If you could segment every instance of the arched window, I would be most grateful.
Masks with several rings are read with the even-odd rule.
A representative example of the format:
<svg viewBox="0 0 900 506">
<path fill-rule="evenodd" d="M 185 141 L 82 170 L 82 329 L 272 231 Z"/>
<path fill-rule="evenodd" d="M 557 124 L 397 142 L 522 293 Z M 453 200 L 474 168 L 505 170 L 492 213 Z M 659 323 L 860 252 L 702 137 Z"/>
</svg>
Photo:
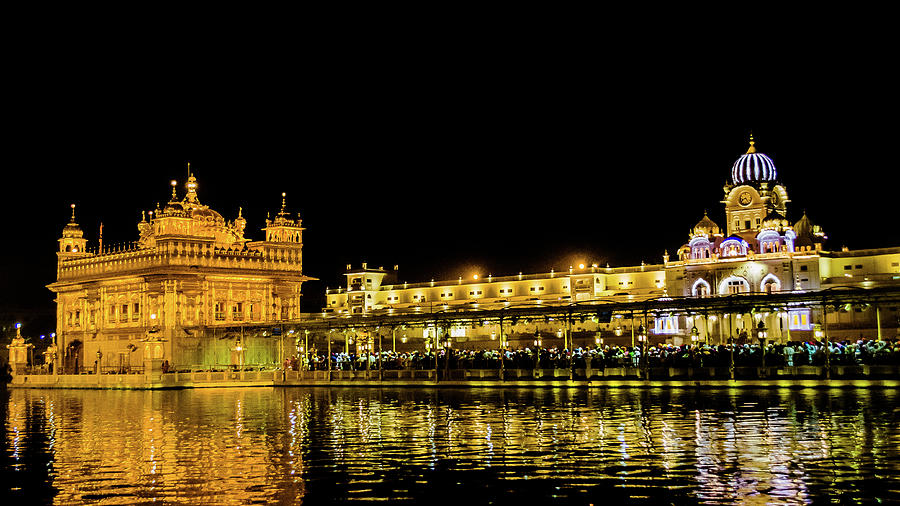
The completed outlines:
<svg viewBox="0 0 900 506">
<path fill-rule="evenodd" d="M 719 286 L 719 294 L 729 294 L 746 293 L 750 291 L 750 285 L 748 281 L 742 277 L 738 276 L 730 276 L 722 281 Z"/>
<path fill-rule="evenodd" d="M 775 275 L 770 273 L 764 277 L 761 283 L 760 288 L 761 292 L 770 293 L 781 290 L 781 282 Z"/>
<path fill-rule="evenodd" d="M 707 238 L 703 236 L 699 236 L 690 241 L 689 246 L 691 249 L 691 259 L 700 259 L 709 258 L 710 254 L 710 243 Z"/>
<path fill-rule="evenodd" d="M 736 238 L 732 238 L 724 241 L 720 246 L 721 255 L 724 257 L 728 257 L 745 256 L 747 253 L 747 243 L 744 241 Z"/>
<path fill-rule="evenodd" d="M 692 296 L 697 297 L 704 297 L 709 296 L 711 292 L 711 288 L 709 283 L 700 277 L 693 285 L 692 288 Z"/>
</svg>

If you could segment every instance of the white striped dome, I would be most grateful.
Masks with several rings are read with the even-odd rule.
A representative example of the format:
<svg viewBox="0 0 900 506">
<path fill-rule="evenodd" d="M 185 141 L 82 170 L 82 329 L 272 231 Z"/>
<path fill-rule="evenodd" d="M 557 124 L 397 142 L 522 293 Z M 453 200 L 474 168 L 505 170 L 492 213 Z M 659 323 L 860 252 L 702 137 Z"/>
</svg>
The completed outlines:
<svg viewBox="0 0 900 506">
<path fill-rule="evenodd" d="M 751 135 L 750 146 L 746 154 L 742 155 L 734 164 L 732 170 L 732 179 L 735 184 L 740 184 L 748 182 L 775 181 L 777 177 L 776 169 L 774 163 L 769 157 L 762 153 L 758 153 L 755 148 L 753 139 Z"/>
</svg>

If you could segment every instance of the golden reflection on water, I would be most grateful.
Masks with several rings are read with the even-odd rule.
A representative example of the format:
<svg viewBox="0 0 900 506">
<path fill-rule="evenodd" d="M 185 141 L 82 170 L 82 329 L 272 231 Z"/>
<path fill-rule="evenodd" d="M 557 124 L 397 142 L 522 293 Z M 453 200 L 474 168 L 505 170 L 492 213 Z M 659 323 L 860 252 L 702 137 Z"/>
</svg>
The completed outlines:
<svg viewBox="0 0 900 506">
<path fill-rule="evenodd" d="M 96 391 L 12 390 L 4 404 L 4 474 L 24 479 L 9 487 L 9 492 L 26 496 L 38 489 L 52 490 L 55 503 L 127 504 L 157 500 L 202 504 L 231 504 L 251 502 L 347 501 L 368 498 L 423 498 L 441 491 L 471 492 L 478 503 L 486 497 L 544 497 L 565 502 L 592 502 L 609 495 L 685 502 L 759 502 L 804 503 L 824 494 L 852 501 L 872 496 L 887 501 L 900 500 L 900 431 L 895 391 L 656 391 L 333 389 L 300 389 L 238 388 L 176 391 Z M 32 476 L 44 465 L 47 475 Z"/>
</svg>

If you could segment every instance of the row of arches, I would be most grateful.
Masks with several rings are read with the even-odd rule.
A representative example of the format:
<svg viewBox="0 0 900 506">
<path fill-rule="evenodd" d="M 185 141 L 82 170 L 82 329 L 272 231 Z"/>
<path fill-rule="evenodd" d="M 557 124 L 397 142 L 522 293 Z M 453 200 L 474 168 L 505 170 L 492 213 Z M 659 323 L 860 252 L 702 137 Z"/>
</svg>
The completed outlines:
<svg viewBox="0 0 900 506">
<path fill-rule="evenodd" d="M 717 295 L 724 295 L 740 293 L 746 293 L 751 291 L 751 283 L 745 278 L 741 276 L 733 275 L 722 280 L 719 284 L 717 290 Z M 770 293 L 781 290 L 781 281 L 774 274 L 768 273 L 761 281 L 759 287 L 759 292 Z M 712 288 L 710 283 L 703 278 L 699 278 L 694 283 L 691 290 L 691 295 L 695 297 L 702 297 L 712 295 Z"/>
</svg>

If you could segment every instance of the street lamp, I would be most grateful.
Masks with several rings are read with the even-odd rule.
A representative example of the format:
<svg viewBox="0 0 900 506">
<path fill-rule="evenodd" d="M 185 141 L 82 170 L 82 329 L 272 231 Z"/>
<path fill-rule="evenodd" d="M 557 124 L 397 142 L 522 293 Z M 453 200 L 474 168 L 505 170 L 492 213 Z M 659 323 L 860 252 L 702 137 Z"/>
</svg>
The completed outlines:
<svg viewBox="0 0 900 506">
<path fill-rule="evenodd" d="M 765 368 L 766 343 L 767 335 L 767 329 L 762 319 L 757 326 L 757 336 L 759 340 L 762 357 L 761 362 L 762 367 Z"/>
<path fill-rule="evenodd" d="M 699 339 L 699 332 L 698 328 L 694 325 L 691 329 L 690 331 L 691 339 L 692 343 L 696 343 Z"/>
<path fill-rule="evenodd" d="M 757 327 L 757 337 L 761 340 L 759 341 L 763 341 L 768 338 L 767 337 L 767 329 L 763 321 L 760 321 Z"/>
<path fill-rule="evenodd" d="M 647 339 L 646 331 L 643 325 L 641 324 L 638 329 L 638 341 L 642 343 L 646 341 Z"/>
</svg>

